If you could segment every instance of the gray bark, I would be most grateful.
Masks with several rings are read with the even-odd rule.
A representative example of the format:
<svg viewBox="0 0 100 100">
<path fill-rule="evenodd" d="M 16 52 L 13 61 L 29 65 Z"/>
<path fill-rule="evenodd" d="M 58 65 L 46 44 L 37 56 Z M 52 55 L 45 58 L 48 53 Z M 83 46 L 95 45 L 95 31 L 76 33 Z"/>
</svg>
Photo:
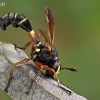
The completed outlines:
<svg viewBox="0 0 100 100">
<path fill-rule="evenodd" d="M 67 86 L 61 85 L 72 92 L 73 93 L 69 96 L 66 92 L 59 88 L 57 82 L 54 80 L 50 78 L 46 77 L 44 73 L 42 73 L 38 76 L 36 80 L 33 84 L 32 88 L 29 95 L 26 95 L 25 93 L 27 90 L 30 84 L 30 81 L 35 75 L 38 70 L 38 67 L 35 66 L 32 61 L 29 61 L 29 62 L 21 64 L 16 67 L 14 67 L 13 72 L 13 77 L 12 81 L 8 90 L 8 94 L 11 98 L 13 100 L 88 100 L 82 96 L 79 95 L 74 92 L 66 87 Z M 10 66 L 14 63 L 24 59 L 25 58 L 27 58 L 27 56 L 23 50 L 18 49 L 16 50 L 13 45 L 8 43 L 0 42 L 0 89 L 4 90 L 4 89 L 6 86 L 8 81 L 9 75 Z"/>
</svg>

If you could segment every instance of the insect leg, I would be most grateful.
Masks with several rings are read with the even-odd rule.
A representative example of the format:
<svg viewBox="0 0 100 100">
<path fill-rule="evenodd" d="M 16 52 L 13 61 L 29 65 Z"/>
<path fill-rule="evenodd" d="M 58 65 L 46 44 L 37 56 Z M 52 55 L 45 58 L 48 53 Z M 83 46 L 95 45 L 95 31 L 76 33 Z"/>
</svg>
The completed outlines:
<svg viewBox="0 0 100 100">
<path fill-rule="evenodd" d="M 14 63 L 13 64 L 11 67 L 10 71 L 9 78 L 7 85 L 4 90 L 7 94 L 8 93 L 8 89 L 12 80 L 13 72 L 13 67 L 16 67 L 14 66 L 18 67 L 16 65 L 18 65 L 29 61 L 30 59 L 31 58 L 26 58 L 18 62 Z"/>
<path fill-rule="evenodd" d="M 71 91 L 68 90 L 60 85 L 60 83 L 56 73 L 54 70 L 55 69 L 51 69 L 53 68 L 43 66 L 40 62 L 35 61 L 34 63 L 40 68 L 41 68 L 41 65 L 43 67 L 42 70 L 48 70 L 53 72 L 55 76 L 55 78 L 58 84 L 58 87 L 67 92 L 69 96 L 70 94 L 71 96 Z"/>
<path fill-rule="evenodd" d="M 20 47 L 15 44 L 14 43 L 15 49 L 18 48 L 24 50 L 34 41 L 32 40 L 30 40 L 24 47 Z"/>
<path fill-rule="evenodd" d="M 13 66 L 11 66 L 10 70 L 9 79 L 7 85 L 4 90 L 7 94 L 8 93 L 8 89 L 12 80 L 13 72 Z"/>
<path fill-rule="evenodd" d="M 28 95 L 29 95 L 29 93 L 33 85 L 33 83 L 36 79 L 40 72 L 42 71 L 43 65 L 42 65 L 40 69 L 32 80 L 28 90 L 28 91 L 24 93 Z"/>
<path fill-rule="evenodd" d="M 54 70 L 51 68 L 43 66 L 40 62 L 36 61 L 34 62 L 40 69 L 35 76 L 31 82 L 31 83 L 27 92 L 24 93 L 29 94 L 30 90 L 32 87 L 33 83 L 36 79 L 39 74 L 42 70 L 49 70 L 54 72 L 56 78 L 57 84 L 58 82 L 58 87 L 60 87 L 60 85 L 59 80 Z"/>
</svg>

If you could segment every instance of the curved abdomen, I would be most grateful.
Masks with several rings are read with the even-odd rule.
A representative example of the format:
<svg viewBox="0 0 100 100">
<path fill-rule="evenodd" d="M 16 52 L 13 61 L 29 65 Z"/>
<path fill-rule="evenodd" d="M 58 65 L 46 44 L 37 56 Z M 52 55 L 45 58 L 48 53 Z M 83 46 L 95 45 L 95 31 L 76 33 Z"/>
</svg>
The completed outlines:
<svg viewBox="0 0 100 100">
<path fill-rule="evenodd" d="M 6 27 L 11 24 L 15 27 L 19 27 L 19 26 L 25 30 L 25 31 L 29 32 L 33 30 L 31 25 L 29 21 L 26 17 L 25 15 L 17 13 L 8 13 L 4 15 L 5 16 L 0 17 L 0 25 L 3 30 L 6 30 Z"/>
</svg>

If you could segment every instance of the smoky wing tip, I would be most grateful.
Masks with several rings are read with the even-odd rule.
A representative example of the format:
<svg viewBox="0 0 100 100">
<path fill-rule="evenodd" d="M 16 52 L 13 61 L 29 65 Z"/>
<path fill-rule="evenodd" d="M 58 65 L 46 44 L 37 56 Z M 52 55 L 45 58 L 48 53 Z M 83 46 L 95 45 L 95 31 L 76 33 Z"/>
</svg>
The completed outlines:
<svg viewBox="0 0 100 100">
<path fill-rule="evenodd" d="M 50 10 L 48 6 L 45 6 L 44 11 L 44 13 L 49 14 L 47 13 L 51 11 Z"/>
<path fill-rule="evenodd" d="M 45 9 L 49 9 L 48 6 L 45 6 L 44 10 Z"/>
</svg>

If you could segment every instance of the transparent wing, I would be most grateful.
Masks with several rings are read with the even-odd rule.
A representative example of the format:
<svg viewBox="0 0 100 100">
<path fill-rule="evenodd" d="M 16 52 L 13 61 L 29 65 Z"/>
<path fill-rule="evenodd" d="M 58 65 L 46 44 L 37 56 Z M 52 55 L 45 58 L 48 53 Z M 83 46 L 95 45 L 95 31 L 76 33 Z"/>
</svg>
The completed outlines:
<svg viewBox="0 0 100 100">
<path fill-rule="evenodd" d="M 50 9 L 47 7 L 45 7 L 44 9 L 46 24 L 47 22 L 48 32 L 49 36 L 50 40 L 49 39 L 50 44 L 53 44 L 54 40 L 54 29 L 55 31 L 54 25 L 54 21 L 53 16 Z"/>
<path fill-rule="evenodd" d="M 49 51 L 51 51 L 50 42 L 49 41 L 49 37 L 47 33 L 41 29 L 39 29 L 40 34 L 42 35 L 45 41 Z"/>
</svg>

